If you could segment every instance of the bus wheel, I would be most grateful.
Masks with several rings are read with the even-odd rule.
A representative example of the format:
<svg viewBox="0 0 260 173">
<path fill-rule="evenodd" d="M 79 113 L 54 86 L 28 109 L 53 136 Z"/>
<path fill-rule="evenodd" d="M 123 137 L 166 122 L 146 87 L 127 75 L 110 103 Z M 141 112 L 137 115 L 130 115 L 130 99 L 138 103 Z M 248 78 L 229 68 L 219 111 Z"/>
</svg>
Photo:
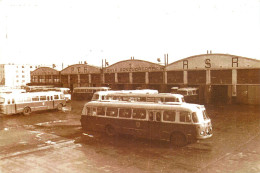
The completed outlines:
<svg viewBox="0 0 260 173">
<path fill-rule="evenodd" d="M 31 113 L 31 109 L 29 107 L 25 107 L 23 111 L 24 116 L 25 115 L 29 115 Z"/>
<path fill-rule="evenodd" d="M 177 132 L 178 133 L 174 133 L 171 135 L 171 139 L 170 140 L 172 145 L 174 146 L 181 147 L 186 145 L 187 143 L 186 137 L 181 133 Z"/>
<path fill-rule="evenodd" d="M 105 127 L 105 131 L 108 136 L 113 137 L 111 136 L 116 136 L 116 132 L 114 128 L 115 127 L 110 126 L 112 125 L 108 125 Z"/>
<path fill-rule="evenodd" d="M 57 105 L 57 108 L 60 112 L 62 109 L 63 105 L 61 103 Z"/>
</svg>

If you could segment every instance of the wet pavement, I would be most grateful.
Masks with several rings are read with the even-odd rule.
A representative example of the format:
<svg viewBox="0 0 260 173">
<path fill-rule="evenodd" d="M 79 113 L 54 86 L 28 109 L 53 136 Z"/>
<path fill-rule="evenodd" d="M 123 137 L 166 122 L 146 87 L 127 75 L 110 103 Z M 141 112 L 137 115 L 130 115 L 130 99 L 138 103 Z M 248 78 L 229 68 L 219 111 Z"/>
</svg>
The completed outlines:
<svg viewBox="0 0 260 173">
<path fill-rule="evenodd" d="M 80 116 L 84 101 L 72 101 L 67 110 L 61 111 L 37 112 L 27 116 L 22 115 L 0 116 L 0 172 L 90 172 L 260 172 L 260 110 L 259 106 L 238 105 L 210 105 L 206 106 L 209 115 L 212 121 L 214 134 L 212 138 L 196 142 L 180 148 L 173 147 L 167 142 L 141 139 L 122 135 L 115 138 L 110 138 L 103 134 L 93 133 L 83 133 L 80 124 Z"/>
</svg>

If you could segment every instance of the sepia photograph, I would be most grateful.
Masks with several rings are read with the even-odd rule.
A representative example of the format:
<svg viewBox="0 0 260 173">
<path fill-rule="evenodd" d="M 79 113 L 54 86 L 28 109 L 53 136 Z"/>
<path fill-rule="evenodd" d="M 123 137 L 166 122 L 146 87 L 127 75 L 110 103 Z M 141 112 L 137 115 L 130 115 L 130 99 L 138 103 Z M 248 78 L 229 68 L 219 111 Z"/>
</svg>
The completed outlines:
<svg viewBox="0 0 260 173">
<path fill-rule="evenodd" d="M 260 0 L 121 0 L 0 0 L 0 173 L 136 173 L 260 173 L 260 13 Z"/>
</svg>

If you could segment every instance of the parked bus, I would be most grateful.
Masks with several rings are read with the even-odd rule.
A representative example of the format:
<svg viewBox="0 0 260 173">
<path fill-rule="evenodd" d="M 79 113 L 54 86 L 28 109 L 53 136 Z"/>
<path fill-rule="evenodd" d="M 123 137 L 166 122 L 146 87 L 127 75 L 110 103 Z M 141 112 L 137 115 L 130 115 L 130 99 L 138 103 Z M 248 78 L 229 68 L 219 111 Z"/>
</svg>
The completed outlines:
<svg viewBox="0 0 260 173">
<path fill-rule="evenodd" d="M 177 91 L 173 91 L 172 89 L 173 92 L 171 93 L 175 93 L 183 95 L 186 102 L 189 103 L 199 103 L 199 99 L 198 88 L 195 88 L 189 87 L 187 88 L 178 88 Z"/>
<path fill-rule="evenodd" d="M 124 95 L 129 94 L 158 94 L 158 90 L 146 89 L 141 89 L 139 90 L 117 90 L 103 91 L 95 92 L 92 98 L 92 101 L 96 101 L 109 100 L 119 100 L 117 99 L 112 99 L 111 95 L 112 96 L 117 94 L 121 95 L 120 94 Z M 108 99 L 108 95 L 110 96 Z"/>
<path fill-rule="evenodd" d="M 5 94 L 18 93 L 24 93 L 27 91 L 23 89 L 19 89 L 5 88 L 0 88 L 0 94 L 7 93 Z"/>
<path fill-rule="evenodd" d="M 26 93 L 6 94 L 0 94 L 0 113 L 5 114 L 12 114 L 23 113 L 24 115 L 28 115 L 32 112 L 36 111 L 43 110 L 55 109 L 62 110 L 62 107 L 66 106 L 66 101 L 62 92 L 58 92 L 50 91 L 48 92 L 42 92 Z"/>
<path fill-rule="evenodd" d="M 178 94 L 164 93 L 151 94 L 149 93 L 110 93 L 106 95 L 102 95 L 102 93 L 95 93 L 92 99 L 92 101 L 98 101 L 111 100 L 126 101 L 145 102 L 153 102 L 157 103 L 162 102 L 162 103 L 169 102 L 177 104 L 185 103 L 183 95 Z"/>
<path fill-rule="evenodd" d="M 127 134 L 143 138 L 166 140 L 171 142 L 174 146 L 183 146 L 190 142 L 201 139 L 205 139 L 212 136 L 212 127 L 210 118 L 208 117 L 204 106 L 195 104 L 182 104 L 178 105 L 154 103 L 142 102 L 125 102 L 121 101 L 113 102 L 106 102 L 92 101 L 85 104 L 82 111 L 81 120 L 81 126 L 84 131 L 91 131 L 104 132 L 109 136 L 114 136 L 118 134 Z"/>
<path fill-rule="evenodd" d="M 72 99 L 79 100 L 91 100 L 91 97 L 92 99 L 94 93 L 98 91 L 107 91 L 111 89 L 108 87 L 75 87 L 73 90 Z"/>
<path fill-rule="evenodd" d="M 52 90 L 62 92 L 64 95 L 65 99 L 67 102 L 71 100 L 71 92 L 69 88 L 62 88 L 56 87 Z"/>
</svg>

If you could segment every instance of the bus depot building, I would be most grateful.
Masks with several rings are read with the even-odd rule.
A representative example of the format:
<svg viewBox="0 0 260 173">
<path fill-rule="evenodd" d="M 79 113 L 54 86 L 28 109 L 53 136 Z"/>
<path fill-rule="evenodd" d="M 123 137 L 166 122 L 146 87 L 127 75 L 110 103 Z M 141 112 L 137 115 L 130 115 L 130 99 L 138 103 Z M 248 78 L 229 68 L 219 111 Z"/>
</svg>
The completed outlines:
<svg viewBox="0 0 260 173">
<path fill-rule="evenodd" d="M 50 68 L 41 67 L 31 72 L 31 85 L 52 85 L 70 88 L 72 91 L 74 87 L 84 86 L 109 86 L 112 90 L 133 89 L 156 89 L 160 92 L 170 92 L 172 87 L 194 87 L 199 88 L 199 102 L 202 104 L 220 103 L 229 104 L 233 103 L 246 104 L 260 104 L 260 61 L 253 59 L 227 54 L 204 54 L 193 56 L 179 60 L 170 64 L 163 65 L 141 60 L 131 59 L 118 62 L 107 67 L 101 68 L 84 64 L 77 64 L 69 66 L 61 71 L 60 72 Z"/>
</svg>

